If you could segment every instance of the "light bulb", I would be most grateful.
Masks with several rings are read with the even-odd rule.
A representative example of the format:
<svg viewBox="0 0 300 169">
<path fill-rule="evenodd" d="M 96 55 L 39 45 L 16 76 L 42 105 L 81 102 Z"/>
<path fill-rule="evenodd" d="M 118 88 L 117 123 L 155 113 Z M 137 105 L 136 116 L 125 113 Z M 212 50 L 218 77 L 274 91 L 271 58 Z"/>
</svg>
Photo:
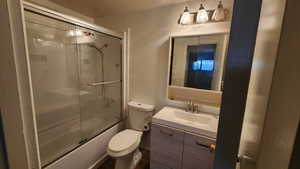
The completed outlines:
<svg viewBox="0 0 300 169">
<path fill-rule="evenodd" d="M 185 7 L 184 11 L 180 17 L 178 23 L 183 25 L 192 24 L 193 22 L 193 18 L 189 11 L 188 7 Z"/>
<path fill-rule="evenodd" d="M 197 13 L 196 22 L 197 23 L 199 24 L 208 22 L 209 20 L 208 12 L 206 11 L 202 3 Z"/>
<path fill-rule="evenodd" d="M 223 6 L 222 1 L 220 1 L 218 5 L 218 8 L 216 9 L 215 10 L 212 17 L 212 20 L 217 21 L 224 21 L 225 19 L 225 10 Z"/>
</svg>

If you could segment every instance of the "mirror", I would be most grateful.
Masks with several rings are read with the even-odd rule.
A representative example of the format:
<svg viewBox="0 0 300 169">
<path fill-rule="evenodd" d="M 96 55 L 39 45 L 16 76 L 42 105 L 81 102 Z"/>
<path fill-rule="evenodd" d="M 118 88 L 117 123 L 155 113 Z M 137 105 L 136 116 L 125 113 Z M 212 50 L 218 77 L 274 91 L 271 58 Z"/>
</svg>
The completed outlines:
<svg viewBox="0 0 300 169">
<path fill-rule="evenodd" d="M 191 36 L 175 36 L 171 37 L 171 47 L 169 75 L 169 86 L 177 87 L 181 87 L 206 90 L 218 91 L 222 91 L 223 78 L 224 74 L 224 66 L 227 46 L 228 36 L 225 32 L 224 34 L 201 35 Z"/>
</svg>

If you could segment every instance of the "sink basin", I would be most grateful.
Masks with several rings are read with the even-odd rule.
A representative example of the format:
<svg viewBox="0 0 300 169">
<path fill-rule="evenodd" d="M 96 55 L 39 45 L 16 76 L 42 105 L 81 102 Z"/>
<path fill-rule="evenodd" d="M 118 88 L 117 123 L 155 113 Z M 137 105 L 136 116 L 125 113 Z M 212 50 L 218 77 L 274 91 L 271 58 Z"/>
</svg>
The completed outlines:
<svg viewBox="0 0 300 169">
<path fill-rule="evenodd" d="M 177 108 L 167 107 L 165 107 L 160 111 L 153 117 L 152 122 L 155 123 L 183 130 L 197 134 L 202 135 L 213 138 L 216 138 L 218 125 L 218 117 L 214 115 L 209 114 L 201 113 L 194 114 Z"/>
</svg>

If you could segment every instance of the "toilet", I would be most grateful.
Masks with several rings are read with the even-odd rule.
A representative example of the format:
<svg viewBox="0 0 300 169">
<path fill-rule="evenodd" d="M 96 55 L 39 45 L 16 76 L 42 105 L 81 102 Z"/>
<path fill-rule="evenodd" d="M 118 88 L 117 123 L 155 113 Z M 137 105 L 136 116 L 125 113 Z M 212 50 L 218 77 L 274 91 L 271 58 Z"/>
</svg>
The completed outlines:
<svg viewBox="0 0 300 169">
<path fill-rule="evenodd" d="M 134 169 L 141 159 L 142 158 L 142 154 L 139 149 L 139 147 L 144 130 L 145 131 L 149 130 L 149 124 L 151 121 L 153 115 L 154 107 L 153 105 L 149 105 L 132 101 L 128 103 L 129 109 L 127 123 L 129 128 L 120 132 L 112 137 L 108 145 L 107 152 L 111 157 L 116 159 L 115 169 Z"/>
</svg>

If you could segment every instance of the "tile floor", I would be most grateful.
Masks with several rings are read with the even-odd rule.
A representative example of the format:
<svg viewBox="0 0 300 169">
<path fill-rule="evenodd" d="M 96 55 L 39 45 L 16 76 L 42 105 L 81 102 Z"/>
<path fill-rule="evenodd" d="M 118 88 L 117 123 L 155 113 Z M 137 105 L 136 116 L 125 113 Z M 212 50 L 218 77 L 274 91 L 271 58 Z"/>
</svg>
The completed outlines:
<svg viewBox="0 0 300 169">
<path fill-rule="evenodd" d="M 137 169 L 149 169 L 150 167 L 150 155 L 149 151 L 145 150 L 141 150 L 141 151 L 143 155 L 141 160 L 136 168 Z M 110 158 L 106 160 L 101 167 L 97 169 L 114 169 L 115 161 L 114 159 Z"/>
</svg>

